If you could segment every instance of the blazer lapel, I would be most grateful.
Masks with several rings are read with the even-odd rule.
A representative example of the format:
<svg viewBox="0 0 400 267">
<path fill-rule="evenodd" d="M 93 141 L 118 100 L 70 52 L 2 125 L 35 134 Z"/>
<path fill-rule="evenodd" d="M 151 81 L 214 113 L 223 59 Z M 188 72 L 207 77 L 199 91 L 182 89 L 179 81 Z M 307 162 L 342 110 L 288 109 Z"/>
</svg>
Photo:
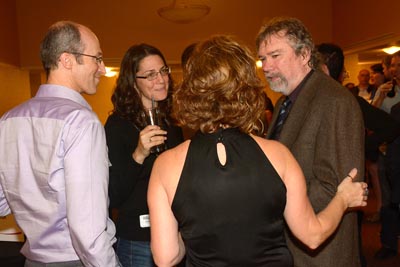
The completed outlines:
<svg viewBox="0 0 400 267">
<path fill-rule="evenodd" d="M 315 72 L 310 76 L 308 80 L 304 85 L 295 102 L 292 107 L 284 124 L 280 136 L 280 142 L 284 144 L 289 148 L 290 148 L 296 140 L 308 115 L 310 111 L 312 101 L 318 89 L 317 76 L 317 71 L 313 71 Z"/>
</svg>

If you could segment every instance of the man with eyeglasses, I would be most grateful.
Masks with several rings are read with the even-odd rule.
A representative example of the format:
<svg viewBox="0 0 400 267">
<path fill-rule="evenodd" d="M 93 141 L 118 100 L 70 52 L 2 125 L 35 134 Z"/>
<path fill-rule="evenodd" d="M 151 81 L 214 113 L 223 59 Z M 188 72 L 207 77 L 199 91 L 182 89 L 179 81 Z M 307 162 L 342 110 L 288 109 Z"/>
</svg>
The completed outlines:
<svg viewBox="0 0 400 267">
<path fill-rule="evenodd" d="M 50 27 L 41 44 L 41 57 L 48 83 L 41 85 L 35 97 L 7 112 L 0 120 L 0 217 L 12 212 L 27 238 L 21 252 L 26 258 L 25 267 L 50 266 L 120 266 L 112 246 L 115 241 L 115 227 L 108 215 L 108 170 L 109 164 L 103 126 L 81 94 L 95 94 L 101 76 L 105 74 L 105 67 L 102 58 L 102 52 L 97 37 L 88 27 L 72 22 L 61 20 Z"/>
</svg>

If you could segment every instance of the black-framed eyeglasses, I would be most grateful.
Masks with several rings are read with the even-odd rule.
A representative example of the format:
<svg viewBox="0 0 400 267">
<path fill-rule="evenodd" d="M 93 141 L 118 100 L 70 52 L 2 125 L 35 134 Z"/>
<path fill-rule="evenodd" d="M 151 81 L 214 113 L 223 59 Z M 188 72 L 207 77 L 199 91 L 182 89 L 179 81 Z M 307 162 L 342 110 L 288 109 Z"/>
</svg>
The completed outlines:
<svg viewBox="0 0 400 267">
<path fill-rule="evenodd" d="M 167 66 L 163 66 L 159 71 L 152 71 L 147 74 L 144 76 L 136 76 L 136 78 L 145 79 L 149 80 L 147 81 L 152 81 L 156 79 L 158 76 L 159 73 L 161 76 L 165 76 L 171 73 L 171 68 Z"/>
<path fill-rule="evenodd" d="M 80 56 L 85 56 L 90 57 L 95 59 L 98 64 L 101 64 L 103 62 L 103 58 L 102 56 L 98 56 L 90 55 L 82 53 L 76 52 L 68 52 L 68 53 Z"/>
</svg>

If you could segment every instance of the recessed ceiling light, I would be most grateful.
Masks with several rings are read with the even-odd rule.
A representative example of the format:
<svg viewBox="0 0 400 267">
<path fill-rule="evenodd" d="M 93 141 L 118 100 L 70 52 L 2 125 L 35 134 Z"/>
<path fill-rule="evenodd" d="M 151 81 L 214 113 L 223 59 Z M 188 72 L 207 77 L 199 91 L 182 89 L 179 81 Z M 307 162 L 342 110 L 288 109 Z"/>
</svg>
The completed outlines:
<svg viewBox="0 0 400 267">
<path fill-rule="evenodd" d="M 385 53 L 389 54 L 393 54 L 400 50 L 400 47 L 396 46 L 392 46 L 387 48 L 382 49 Z"/>
</svg>

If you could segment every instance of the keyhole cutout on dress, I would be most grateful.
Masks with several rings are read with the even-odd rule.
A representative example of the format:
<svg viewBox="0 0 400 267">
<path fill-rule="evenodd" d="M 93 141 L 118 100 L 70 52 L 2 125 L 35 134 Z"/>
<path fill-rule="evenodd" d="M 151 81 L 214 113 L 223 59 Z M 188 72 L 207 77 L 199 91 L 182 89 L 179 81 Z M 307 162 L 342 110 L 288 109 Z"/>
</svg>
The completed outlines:
<svg viewBox="0 0 400 267">
<path fill-rule="evenodd" d="M 226 152 L 225 145 L 223 143 L 219 142 L 217 144 L 217 153 L 219 161 L 222 166 L 225 166 L 226 162 Z"/>
</svg>

